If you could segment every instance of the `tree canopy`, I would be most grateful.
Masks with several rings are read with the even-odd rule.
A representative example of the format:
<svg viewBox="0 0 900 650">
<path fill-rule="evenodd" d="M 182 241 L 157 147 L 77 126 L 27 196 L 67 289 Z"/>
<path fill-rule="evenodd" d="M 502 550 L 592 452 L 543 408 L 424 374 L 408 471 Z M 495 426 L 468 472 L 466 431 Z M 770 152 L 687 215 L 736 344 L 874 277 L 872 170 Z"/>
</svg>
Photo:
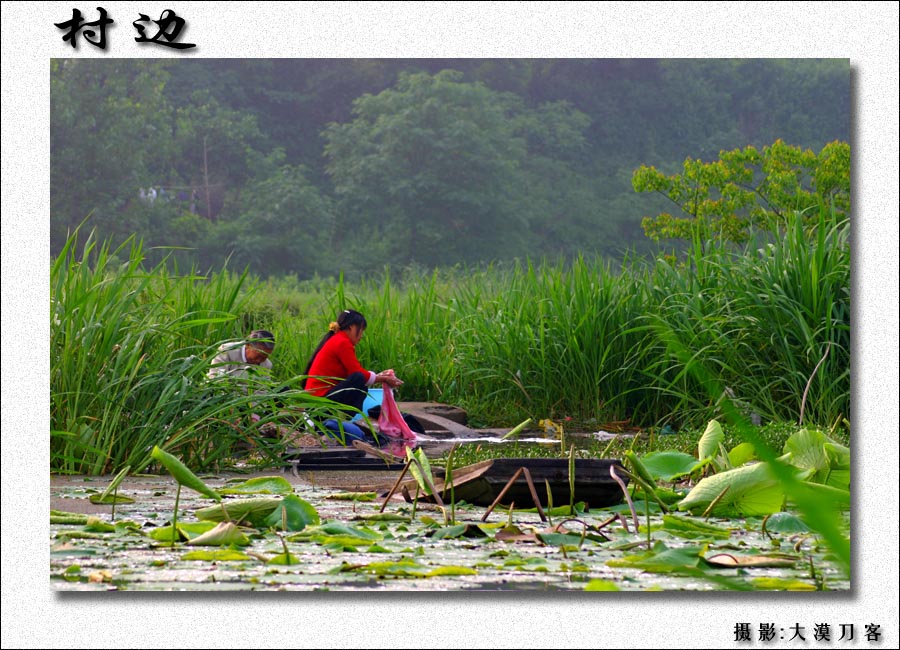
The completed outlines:
<svg viewBox="0 0 900 650">
<path fill-rule="evenodd" d="M 751 230 L 779 233 L 787 225 L 787 216 L 798 212 L 810 219 L 818 219 L 818 208 L 833 209 L 838 216 L 849 216 L 850 200 L 850 146 L 846 143 L 835 141 L 823 147 L 819 154 L 778 141 L 759 150 L 752 146 L 721 153 L 719 160 L 707 163 L 689 158 L 685 160 L 682 174 L 666 175 L 652 167 L 640 166 L 633 174 L 633 187 L 638 192 L 658 192 L 676 204 L 687 217 L 677 217 L 665 212 L 654 218 L 646 217 L 641 221 L 647 236 L 655 240 L 665 238 L 690 239 L 695 232 L 705 239 L 713 236 L 740 243 L 748 239 Z"/>
<path fill-rule="evenodd" d="M 823 200 L 846 210 L 848 150 L 833 142 L 849 142 L 850 72 L 847 60 L 335 59 L 262 60 L 226 59 L 63 59 L 51 61 L 51 254 L 59 252 L 68 232 L 86 219 L 99 235 L 121 241 L 137 233 L 152 256 L 173 255 L 179 263 L 218 268 L 227 262 L 261 275 L 358 275 L 384 266 L 430 266 L 544 256 L 615 255 L 630 249 L 653 250 L 640 222 L 647 213 L 660 215 L 646 233 L 654 238 L 677 237 L 682 219 L 710 218 L 737 240 L 745 226 L 781 209 Z M 664 218 L 666 202 L 675 201 L 684 213 Z"/>
</svg>

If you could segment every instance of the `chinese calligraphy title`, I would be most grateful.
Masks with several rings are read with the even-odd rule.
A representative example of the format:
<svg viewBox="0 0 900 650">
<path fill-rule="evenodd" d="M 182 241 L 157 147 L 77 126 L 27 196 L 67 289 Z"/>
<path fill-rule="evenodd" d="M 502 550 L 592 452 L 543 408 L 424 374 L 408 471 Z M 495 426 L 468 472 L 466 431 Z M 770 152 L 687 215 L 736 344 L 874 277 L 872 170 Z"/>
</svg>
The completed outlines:
<svg viewBox="0 0 900 650">
<path fill-rule="evenodd" d="M 148 43 L 178 49 L 196 48 L 196 44 L 176 42 L 182 30 L 186 25 L 186 21 L 177 15 L 170 9 L 165 9 L 160 16 L 159 20 L 151 20 L 146 14 L 139 14 L 139 19 L 132 22 L 139 35 L 135 38 L 135 42 L 143 44 Z M 80 32 L 87 42 L 101 49 L 106 49 L 106 28 L 115 22 L 103 7 L 97 7 L 100 16 L 96 21 L 90 22 L 85 21 L 82 14 L 77 8 L 73 9 L 71 20 L 53 24 L 65 32 L 62 38 L 63 42 L 69 42 L 73 48 L 77 50 L 77 38 Z M 146 25 L 141 23 L 155 23 L 158 31 L 153 36 L 148 38 L 145 32 Z"/>
</svg>

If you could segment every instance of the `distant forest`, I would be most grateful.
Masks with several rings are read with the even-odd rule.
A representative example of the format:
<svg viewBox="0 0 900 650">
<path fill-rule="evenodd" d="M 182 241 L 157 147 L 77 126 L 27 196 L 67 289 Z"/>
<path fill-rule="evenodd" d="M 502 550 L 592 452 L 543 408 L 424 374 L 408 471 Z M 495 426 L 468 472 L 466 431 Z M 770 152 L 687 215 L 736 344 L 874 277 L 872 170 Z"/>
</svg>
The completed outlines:
<svg viewBox="0 0 900 650">
<path fill-rule="evenodd" d="M 566 258 L 576 255 L 613 257 L 656 250 L 641 228 L 641 219 L 673 208 L 658 194 L 634 192 L 631 175 L 642 164 L 675 174 L 687 158 L 715 161 L 722 150 L 770 145 L 777 140 L 817 152 L 832 140 L 851 141 L 851 91 L 849 59 L 766 59 L 56 59 L 51 61 L 51 255 L 56 255 L 79 223 L 116 243 L 136 234 L 153 260 L 168 254 L 181 270 L 233 268 L 263 276 L 330 277 L 342 271 L 349 279 L 384 268 L 424 268 L 525 258 Z"/>
</svg>

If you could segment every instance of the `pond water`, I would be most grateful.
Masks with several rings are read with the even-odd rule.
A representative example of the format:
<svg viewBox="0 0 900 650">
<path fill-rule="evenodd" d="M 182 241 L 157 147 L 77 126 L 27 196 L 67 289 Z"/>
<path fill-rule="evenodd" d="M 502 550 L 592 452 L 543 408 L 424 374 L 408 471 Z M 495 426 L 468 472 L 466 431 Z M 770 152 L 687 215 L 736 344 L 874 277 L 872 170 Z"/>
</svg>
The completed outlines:
<svg viewBox="0 0 900 650">
<path fill-rule="evenodd" d="M 831 559 L 827 549 L 811 533 L 762 531 L 762 519 L 707 519 L 708 530 L 684 529 L 654 508 L 649 513 L 650 530 L 648 543 L 646 503 L 635 502 L 641 528 L 636 531 L 628 505 L 555 516 L 543 523 L 535 512 L 496 510 L 482 523 L 485 508 L 461 504 L 445 514 L 436 505 L 392 499 L 381 513 L 382 499 L 371 493 L 385 493 L 399 472 L 337 472 L 263 473 L 284 477 L 295 495 L 315 507 L 322 524 L 292 534 L 245 528 L 249 543 L 226 556 L 228 548 L 179 544 L 173 547 L 149 535 L 170 522 L 178 484 L 168 476 L 128 476 L 117 492 L 136 501 L 118 505 L 113 519 L 111 506 L 92 505 L 88 498 L 105 490 L 110 478 L 51 477 L 51 510 L 91 515 L 106 523 L 50 523 L 50 580 L 56 590 L 220 591 L 411 590 L 687 590 L 696 591 L 741 589 L 848 590 L 850 580 Z M 197 522 L 196 512 L 215 503 L 190 490 L 181 489 L 178 521 Z M 201 478 L 216 490 L 260 474 L 223 474 Z M 724 567 L 708 562 L 730 558 L 763 558 L 758 566 Z M 277 564 L 287 548 L 289 564 Z M 361 492 L 355 498 L 372 500 L 349 500 L 348 491 Z M 452 515 L 456 525 L 446 525 Z"/>
</svg>

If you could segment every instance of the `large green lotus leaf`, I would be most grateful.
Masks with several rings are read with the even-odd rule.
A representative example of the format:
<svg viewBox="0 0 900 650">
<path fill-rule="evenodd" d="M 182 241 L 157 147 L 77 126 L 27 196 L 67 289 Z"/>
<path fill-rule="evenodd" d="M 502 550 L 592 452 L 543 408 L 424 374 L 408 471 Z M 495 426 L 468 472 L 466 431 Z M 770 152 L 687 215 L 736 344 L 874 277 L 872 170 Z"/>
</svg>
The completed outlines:
<svg viewBox="0 0 900 650">
<path fill-rule="evenodd" d="M 95 532 L 115 532 L 116 529 L 114 524 L 108 523 L 98 517 L 90 516 L 87 521 L 84 528 L 86 531 Z"/>
<path fill-rule="evenodd" d="M 675 451 L 662 451 L 648 454 L 640 459 L 643 465 L 655 480 L 671 481 L 678 477 L 689 474 L 703 464 L 691 455 Z"/>
<path fill-rule="evenodd" d="M 784 453 L 791 455 L 790 463 L 798 468 L 813 470 L 817 476 L 829 467 L 829 461 L 824 449 L 824 445 L 826 441 L 825 436 L 818 430 L 803 429 L 789 437 L 784 446 Z"/>
<path fill-rule="evenodd" d="M 851 461 L 850 456 L 850 449 L 837 443 L 830 442 L 826 442 L 823 446 L 825 453 L 828 458 L 830 467 L 833 469 L 849 470 Z"/>
<path fill-rule="evenodd" d="M 633 499 L 633 505 L 635 510 L 640 513 L 645 514 L 648 510 L 651 515 L 659 514 L 662 510 L 659 504 L 655 501 L 648 502 L 644 499 Z M 628 503 L 622 503 L 615 506 L 606 507 L 603 509 L 614 513 L 630 514 L 632 509 Z M 679 500 L 682 498 L 679 494 Z"/>
<path fill-rule="evenodd" d="M 324 547 L 331 552 L 342 552 L 344 551 L 357 552 L 360 547 L 363 547 L 370 542 L 355 537 L 347 536 L 336 536 L 318 535 L 304 541 L 315 543 Z"/>
<path fill-rule="evenodd" d="M 713 538 L 725 539 L 729 538 L 731 534 L 730 530 L 689 517 L 666 514 L 663 517 L 663 524 L 662 529 L 675 535 L 688 538 L 702 538 L 706 539 Z"/>
<path fill-rule="evenodd" d="M 217 501 L 221 501 L 221 496 L 215 491 L 210 488 L 177 458 L 169 453 L 164 451 L 155 445 L 150 455 L 165 467 L 180 484 Z"/>
<path fill-rule="evenodd" d="M 183 539 L 189 540 L 207 532 L 215 527 L 215 523 L 210 521 L 194 522 L 182 522 L 180 521 L 176 523 L 178 534 L 173 536 L 173 529 L 171 525 L 155 528 L 149 533 L 150 537 L 156 540 L 166 542 L 179 541 Z"/>
<path fill-rule="evenodd" d="M 246 546 L 251 543 L 249 539 L 234 523 L 228 522 L 220 522 L 215 527 L 203 534 L 186 542 L 189 545 L 212 546 L 229 546 L 233 545 Z"/>
<path fill-rule="evenodd" d="M 353 565 L 345 563 L 329 571 L 331 573 L 354 572 L 363 573 L 372 573 L 378 576 L 417 576 L 421 577 L 425 576 L 432 571 L 432 568 L 407 559 L 403 559 L 395 562 L 379 562 L 361 565 Z"/>
<path fill-rule="evenodd" d="M 779 512 L 771 515 L 765 521 L 765 530 L 769 532 L 793 534 L 798 533 L 806 533 L 810 531 L 809 526 L 801 519 L 797 516 L 793 514 L 785 512 Z"/>
<path fill-rule="evenodd" d="M 732 450 L 728 452 L 728 459 L 732 467 L 739 467 L 756 458 L 755 450 L 752 444 L 747 442 L 736 445 Z"/>
<path fill-rule="evenodd" d="M 477 575 L 477 571 L 476 568 L 453 565 L 448 565 L 435 568 L 425 574 L 425 577 L 453 576 L 472 575 Z"/>
<path fill-rule="evenodd" d="M 819 502 L 831 508 L 843 509 L 850 506 L 850 491 L 829 485 L 807 482 L 802 485 L 811 492 Z"/>
<path fill-rule="evenodd" d="M 629 567 L 657 573 L 665 573 L 687 569 L 697 569 L 700 565 L 701 559 L 700 555 L 703 551 L 704 547 L 684 547 L 671 549 L 658 541 L 652 550 L 646 553 L 608 560 L 607 565 L 611 567 Z"/>
<path fill-rule="evenodd" d="M 293 532 L 302 531 L 307 525 L 317 525 L 321 522 L 318 513 L 314 507 L 304 500 L 294 495 L 290 495 L 285 497 L 265 520 L 267 526 L 281 530 Z"/>
<path fill-rule="evenodd" d="M 377 497 L 377 492 L 341 492 L 333 494 L 327 496 L 326 499 L 345 501 L 358 501 L 365 502 L 374 501 Z"/>
<path fill-rule="evenodd" d="M 664 486 L 659 486 L 654 491 L 655 497 L 667 505 L 675 503 L 681 500 L 684 496 L 684 492 L 679 492 Z"/>
<path fill-rule="evenodd" d="M 521 542 L 537 542 L 537 535 L 532 531 L 524 531 L 516 525 L 506 525 L 496 532 L 494 540 L 510 543 Z"/>
<path fill-rule="evenodd" d="M 89 497 L 90 503 L 98 505 L 126 504 L 135 503 L 134 499 L 123 495 L 113 494 L 104 495 L 94 494 Z"/>
<path fill-rule="evenodd" d="M 188 552 L 181 556 L 181 560 L 186 561 L 211 561 L 215 562 L 224 561 L 246 561 L 251 560 L 251 557 L 240 551 L 229 549 L 219 549 L 215 550 L 196 550 Z"/>
<path fill-rule="evenodd" d="M 548 517 L 579 516 L 585 514 L 586 502 L 580 501 L 575 503 L 571 508 L 569 505 L 560 506 L 556 506 L 552 508 L 542 508 Z M 515 508 L 515 512 L 532 513 L 537 513 L 537 508 Z"/>
<path fill-rule="evenodd" d="M 290 537 L 288 541 L 298 541 L 315 537 L 340 536 L 344 536 L 366 541 L 379 541 L 383 539 L 382 535 L 376 532 L 366 528 L 360 528 L 333 521 L 329 521 L 320 525 L 314 526 L 310 526 L 301 533 Z"/>
<path fill-rule="evenodd" d="M 617 584 L 607 580 L 593 579 L 587 583 L 583 591 L 621 591 Z"/>
<path fill-rule="evenodd" d="M 433 540 L 460 538 L 460 537 L 479 538 L 487 537 L 487 534 L 478 525 L 465 523 L 441 528 L 434 531 L 431 535 Z"/>
<path fill-rule="evenodd" d="M 429 461 L 421 447 L 414 452 L 408 448 L 406 450 L 408 460 L 418 460 L 418 466 L 416 462 L 411 463 L 409 469 L 423 493 L 427 495 L 431 495 L 431 489 L 427 486 L 426 478 L 433 483 L 433 477 Z M 421 464 L 422 472 L 418 469 Z"/>
<path fill-rule="evenodd" d="M 239 522 L 246 521 L 257 527 L 265 527 L 265 519 L 281 504 L 282 498 L 271 498 L 259 497 L 261 498 L 225 501 L 220 504 L 201 509 L 195 512 L 198 519 L 217 522 L 231 520 Z"/>
<path fill-rule="evenodd" d="M 715 456 L 718 452 L 720 443 L 724 441 L 724 433 L 720 424 L 715 420 L 711 420 L 708 424 L 705 431 L 698 442 L 698 457 L 701 462 Z"/>
<path fill-rule="evenodd" d="M 250 479 L 241 483 L 233 485 L 220 489 L 219 493 L 224 495 L 229 494 L 262 494 L 291 495 L 293 492 L 293 487 L 284 477 L 278 476 L 264 476 Z"/>
<path fill-rule="evenodd" d="M 372 573 L 378 576 L 395 576 L 430 577 L 467 575 L 477 575 L 477 570 L 471 567 L 455 566 L 451 565 L 435 568 L 425 566 L 410 560 L 401 560 L 396 562 L 382 562 L 358 565 L 343 564 L 339 567 L 330 571 L 332 573 L 349 572 Z"/>
<path fill-rule="evenodd" d="M 780 511 L 783 507 L 785 495 L 779 483 L 773 477 L 767 463 L 756 463 L 724 472 L 705 478 L 698 483 L 678 505 L 679 510 L 704 511 L 718 496 L 723 495 L 713 510 L 713 514 L 724 516 L 761 516 Z"/>
<path fill-rule="evenodd" d="M 849 491 L 850 485 L 850 470 L 846 469 L 833 469 L 829 471 L 825 484 L 829 486 L 843 490 Z"/>
<path fill-rule="evenodd" d="M 825 484 L 834 487 L 845 490 L 849 490 L 850 484 L 850 474 L 851 464 L 850 449 L 844 446 L 834 442 L 824 442 L 823 449 L 828 460 L 829 469 L 825 478 Z"/>
<path fill-rule="evenodd" d="M 89 518 L 88 514 L 78 513 L 72 513 L 64 511 L 51 510 L 50 515 L 50 524 L 77 525 L 82 525 L 86 524 Z"/>
</svg>

